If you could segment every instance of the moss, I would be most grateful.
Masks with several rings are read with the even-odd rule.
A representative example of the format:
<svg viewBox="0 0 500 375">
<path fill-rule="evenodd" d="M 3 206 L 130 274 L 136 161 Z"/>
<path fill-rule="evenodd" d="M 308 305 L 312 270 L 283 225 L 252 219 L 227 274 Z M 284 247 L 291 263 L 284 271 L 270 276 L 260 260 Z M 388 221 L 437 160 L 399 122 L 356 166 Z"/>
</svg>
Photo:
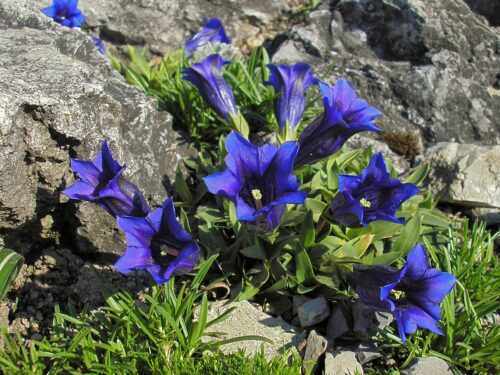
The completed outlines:
<svg viewBox="0 0 500 375">
<path fill-rule="evenodd" d="M 400 131 L 394 132 L 385 132 L 382 134 L 382 138 L 392 151 L 405 157 L 406 159 L 411 160 L 415 158 L 419 154 L 422 152 L 422 149 L 418 135 L 406 132 Z"/>
</svg>

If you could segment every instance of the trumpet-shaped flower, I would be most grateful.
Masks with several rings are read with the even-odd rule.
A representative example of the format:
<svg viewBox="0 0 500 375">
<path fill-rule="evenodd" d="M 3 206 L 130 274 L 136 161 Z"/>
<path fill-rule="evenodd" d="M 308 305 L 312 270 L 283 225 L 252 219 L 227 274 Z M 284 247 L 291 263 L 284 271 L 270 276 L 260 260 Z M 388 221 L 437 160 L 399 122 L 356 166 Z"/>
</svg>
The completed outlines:
<svg viewBox="0 0 500 375">
<path fill-rule="evenodd" d="M 367 168 L 365 168 L 359 176 L 339 175 L 339 193 L 333 198 L 327 213 L 328 218 L 349 227 L 354 227 L 365 226 L 370 222 L 376 220 L 384 220 L 402 224 L 405 222 L 403 218 L 396 218 L 394 215 L 404 201 L 415 195 L 419 192 L 418 188 L 413 184 L 409 183 L 402 183 L 397 179 L 390 178 L 383 156 L 381 153 L 373 155 Z"/>
<path fill-rule="evenodd" d="M 454 276 L 430 266 L 427 251 L 418 243 L 408 254 L 406 263 L 400 271 L 394 267 L 378 265 L 374 266 L 354 265 L 354 271 L 348 275 L 348 279 L 364 303 L 383 310 L 390 311 L 397 319 L 399 335 L 404 343 L 406 340 L 406 335 L 415 333 L 417 328 L 424 328 L 442 336 L 442 331 L 436 324 L 441 318 L 441 309 L 440 305 L 445 296 L 450 292 L 456 281 Z"/>
<path fill-rule="evenodd" d="M 162 207 L 150 212 L 146 217 L 121 216 L 117 218 L 118 227 L 125 232 L 127 243 L 127 249 L 124 255 L 119 258 L 114 267 L 117 271 L 127 274 L 133 270 L 145 269 L 150 273 L 157 284 L 161 284 L 168 281 L 173 275 L 184 274 L 195 267 L 199 260 L 199 247 L 197 241 L 193 240 L 190 234 L 184 230 L 176 217 L 173 199 L 169 198 L 163 202 Z"/>
<path fill-rule="evenodd" d="M 230 41 L 225 32 L 224 26 L 221 21 L 217 18 L 210 19 L 204 19 L 204 27 L 197 33 L 190 38 L 185 44 L 185 49 L 189 57 L 198 48 L 203 46 L 209 43 L 217 43 L 215 42 L 230 44 Z"/>
<path fill-rule="evenodd" d="M 261 147 L 256 147 L 250 143 L 238 133 L 232 132 L 226 140 L 226 147 L 228 154 L 225 160 L 227 167 L 225 171 L 207 176 L 204 180 L 209 191 L 227 198 L 234 202 L 236 206 L 236 213 L 239 220 L 247 222 L 248 229 L 262 234 L 275 229 L 280 223 L 286 208 L 286 204 L 299 204 L 304 202 L 306 194 L 302 191 L 298 191 L 299 185 L 297 177 L 292 174 L 293 162 L 298 150 L 296 142 L 286 142 L 279 147 L 272 144 L 267 144 Z"/>
<path fill-rule="evenodd" d="M 224 120 L 229 120 L 231 115 L 236 116 L 238 112 L 235 102 L 232 90 L 223 77 L 221 71 L 223 65 L 231 62 L 223 59 L 219 54 L 214 54 L 209 56 L 199 63 L 195 64 L 188 68 L 183 69 L 183 79 L 189 81 L 195 85 L 207 104 Z"/>
<path fill-rule="evenodd" d="M 76 27 L 80 27 L 84 23 L 85 19 L 84 15 L 78 8 L 78 0 L 53 0 L 53 5 L 42 9 L 43 13 L 49 17 L 53 18 L 56 22 L 71 28 Z"/>
<path fill-rule="evenodd" d="M 275 104 L 275 111 L 278 124 L 281 130 L 287 127 L 293 129 L 298 125 L 302 118 L 305 108 L 305 93 L 310 86 L 316 83 L 317 79 L 313 75 L 308 64 L 302 63 L 298 63 L 292 66 L 280 65 L 276 66 L 271 64 L 267 65 L 271 73 L 270 78 L 267 84 L 273 86 L 275 92 L 279 94 Z"/>
<path fill-rule="evenodd" d="M 320 90 L 323 98 L 324 106 L 324 112 L 322 116 L 318 118 L 305 128 L 299 139 L 299 153 L 295 161 L 295 167 L 299 167 L 306 164 L 310 164 L 329 156 L 336 152 L 352 135 L 365 131 L 371 131 L 380 132 L 380 129 L 375 125 L 374 120 L 382 114 L 376 109 L 369 106 L 365 100 L 357 98 L 356 93 L 346 80 L 340 78 L 332 88 L 323 82 L 319 82 Z"/>
<path fill-rule="evenodd" d="M 108 142 L 104 141 L 98 154 L 94 160 L 90 161 L 74 159 L 71 160 L 71 166 L 73 170 L 81 179 L 63 191 L 62 193 L 71 199 L 75 199 L 88 201 L 96 203 L 113 216 L 125 215 L 138 216 L 146 216 L 150 210 L 142 194 L 138 188 L 123 177 L 123 173 L 126 167 L 119 164 L 113 157 L 109 148 Z"/>
</svg>

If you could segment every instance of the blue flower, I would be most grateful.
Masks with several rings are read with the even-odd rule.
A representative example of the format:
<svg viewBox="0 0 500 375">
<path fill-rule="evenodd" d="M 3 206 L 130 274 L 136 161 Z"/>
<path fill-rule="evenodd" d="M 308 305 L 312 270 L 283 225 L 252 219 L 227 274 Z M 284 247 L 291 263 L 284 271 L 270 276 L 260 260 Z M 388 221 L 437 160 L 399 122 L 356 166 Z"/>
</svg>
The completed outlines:
<svg viewBox="0 0 500 375">
<path fill-rule="evenodd" d="M 214 18 L 210 19 L 204 18 L 204 25 L 203 29 L 191 37 L 185 44 L 185 49 L 189 57 L 196 49 L 209 43 L 217 43 L 215 42 L 230 44 L 230 41 L 225 32 L 224 27 L 222 23 L 218 18 Z"/>
<path fill-rule="evenodd" d="M 302 118 L 305 108 L 305 93 L 309 87 L 317 81 L 310 69 L 309 65 L 304 63 L 298 63 L 293 66 L 280 65 L 276 66 L 271 64 L 267 65 L 271 73 L 269 81 L 266 84 L 273 86 L 275 92 L 279 95 L 275 104 L 275 111 L 278 123 L 281 130 L 288 128 L 293 129 L 298 125 Z"/>
<path fill-rule="evenodd" d="M 320 90 L 323 97 L 324 105 L 324 114 L 305 128 L 299 139 L 299 153 L 294 164 L 296 168 L 306 164 L 310 164 L 329 156 L 336 152 L 350 137 L 357 133 L 365 131 L 370 131 L 381 132 L 374 122 L 375 118 L 381 115 L 381 112 L 374 108 L 369 106 L 365 100 L 357 98 L 356 93 L 346 80 L 340 78 L 332 88 L 323 82 L 319 82 Z"/>
<path fill-rule="evenodd" d="M 85 22 L 85 18 L 82 12 L 77 8 L 78 4 L 78 0 L 53 0 L 53 5 L 42 9 L 43 13 L 52 18 L 58 23 L 71 28 L 75 27 L 79 27 Z"/>
<path fill-rule="evenodd" d="M 225 120 L 229 120 L 231 115 L 237 116 L 238 112 L 232 90 L 222 76 L 221 69 L 223 65 L 231 62 L 223 59 L 219 54 L 212 54 L 199 63 L 195 64 L 188 68 L 183 69 L 183 75 L 182 79 L 187 80 L 195 85 L 206 102 L 219 116 Z"/>
<path fill-rule="evenodd" d="M 183 274 L 194 268 L 199 260 L 199 247 L 197 241 L 193 240 L 190 234 L 184 230 L 176 217 L 173 199 L 169 198 L 163 202 L 162 207 L 152 211 L 145 217 L 119 216 L 117 222 L 120 229 L 124 231 L 127 242 L 127 249 L 124 255 L 120 257 L 114 266 L 117 271 L 127 274 L 133 270 L 145 269 L 151 274 L 157 284 L 161 284 L 168 281 L 173 275 Z"/>
<path fill-rule="evenodd" d="M 401 224 L 405 222 L 403 218 L 396 218 L 394 215 L 404 201 L 417 194 L 419 190 L 414 184 L 408 183 L 403 184 L 397 179 L 390 178 L 383 156 L 381 153 L 373 155 L 367 168 L 365 168 L 359 176 L 339 175 L 339 192 L 333 199 L 326 215 L 327 218 L 349 227 L 354 227 L 365 226 L 370 222 L 376 220 L 383 220 Z"/>
<path fill-rule="evenodd" d="M 102 40 L 96 37 L 92 36 L 92 39 L 94 43 L 98 49 L 101 54 L 105 54 L 106 53 L 106 49 Z"/>
<path fill-rule="evenodd" d="M 285 142 L 280 148 L 272 144 L 267 144 L 261 147 L 256 147 L 250 143 L 238 133 L 232 131 L 226 141 L 226 147 L 228 154 L 225 160 L 227 167 L 225 171 L 207 176 L 203 179 L 209 191 L 227 198 L 234 202 L 236 206 L 236 213 L 239 220 L 247 222 L 247 228 L 251 231 L 262 234 L 275 229 L 280 223 L 286 208 L 286 204 L 302 204 L 306 197 L 304 191 L 298 191 L 299 185 L 297 177 L 292 174 L 293 162 L 298 150 L 296 142 Z"/>
<path fill-rule="evenodd" d="M 90 161 L 71 159 L 71 167 L 75 173 L 77 173 L 81 180 L 64 190 L 62 193 L 71 199 L 75 199 L 93 202 L 97 204 L 113 216 L 125 215 L 138 216 L 146 216 L 150 210 L 140 190 L 133 184 L 127 181 L 122 175 L 126 167 L 119 164 L 113 157 L 109 148 L 108 142 L 104 141 L 98 154 L 94 160 Z"/>
<path fill-rule="evenodd" d="M 449 293 L 455 284 L 456 280 L 454 276 L 430 266 L 427 251 L 418 243 L 408 254 L 406 263 L 401 270 L 388 266 L 374 266 L 354 265 L 354 271 L 348 275 L 348 280 L 355 289 L 362 301 L 368 305 L 391 312 L 397 319 L 399 334 L 404 343 L 406 339 L 406 335 L 415 333 L 417 328 L 425 328 L 439 335 L 443 334 L 442 330 L 436 324 L 441 318 L 441 309 L 440 305 L 445 296 Z"/>
</svg>

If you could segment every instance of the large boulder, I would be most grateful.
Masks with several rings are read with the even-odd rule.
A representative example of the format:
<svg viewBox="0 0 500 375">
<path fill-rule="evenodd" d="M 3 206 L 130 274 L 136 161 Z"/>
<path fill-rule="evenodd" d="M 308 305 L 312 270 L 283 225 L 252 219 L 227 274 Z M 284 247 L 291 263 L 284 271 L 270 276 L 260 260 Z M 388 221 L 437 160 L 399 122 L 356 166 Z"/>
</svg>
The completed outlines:
<svg viewBox="0 0 500 375">
<path fill-rule="evenodd" d="M 140 188 L 152 205 L 160 203 L 167 195 L 164 185 L 171 179 L 182 152 L 178 139 L 180 135 L 172 130 L 172 118 L 168 113 L 158 112 L 156 101 L 147 97 L 136 88 L 129 85 L 112 69 L 106 57 L 99 54 L 90 37 L 81 31 L 60 26 L 40 12 L 39 7 L 26 0 L 1 0 L 0 9 L 0 237 L 7 246 L 26 253 L 37 243 L 54 240 L 63 241 L 82 252 L 119 253 L 123 251 L 122 236 L 115 227 L 114 219 L 99 208 L 88 203 L 68 203 L 59 192 L 75 181 L 68 162 L 70 158 L 90 159 L 95 156 L 103 139 L 109 139 L 113 155 L 122 163 L 127 163 L 126 176 Z"/>
<path fill-rule="evenodd" d="M 228 0 L 209 1 L 203 0 L 119 0 L 113 1 L 91 0 L 80 1 L 79 8 L 85 13 L 87 26 L 96 30 L 105 41 L 118 45 L 128 44 L 139 45 L 147 45 L 153 52 L 163 54 L 166 50 L 182 47 L 185 41 L 195 32 L 199 30 L 205 17 L 217 17 L 221 19 L 225 26 L 227 32 L 234 44 L 252 47 L 263 42 L 267 38 L 272 37 L 281 24 L 280 20 L 281 16 L 291 10 L 290 4 L 294 3 L 298 5 L 300 1 L 291 2 L 286 0 L 244 0 L 240 1 Z M 47 0 L 32 0 L 41 8 L 51 2 Z"/>
<path fill-rule="evenodd" d="M 427 150 L 422 160 L 429 163 L 430 169 L 428 180 L 429 189 L 444 202 L 464 206 L 495 208 L 497 212 L 500 207 L 500 146 L 481 146 L 466 144 L 448 143 L 439 143 Z"/>
<path fill-rule="evenodd" d="M 500 84 L 498 67 L 500 63 L 500 29 L 487 24 L 482 16 L 475 12 L 462 0 L 438 0 L 434 1 L 412 0 L 343 0 L 324 5 L 310 14 L 306 21 L 291 28 L 290 32 L 282 37 L 273 57 L 273 61 L 291 63 L 299 58 L 313 64 L 316 73 L 324 72 L 331 63 L 335 64 L 332 73 L 325 79 L 331 83 L 341 76 L 345 76 L 368 102 L 382 111 L 383 115 L 379 121 L 381 128 L 389 134 L 394 143 L 405 142 L 405 134 L 417 134 L 426 145 L 441 141 L 490 145 L 500 143 Z M 483 9 L 478 1 L 469 0 L 468 4 L 475 3 L 474 9 Z M 394 145 L 403 149 L 405 145 Z"/>
</svg>

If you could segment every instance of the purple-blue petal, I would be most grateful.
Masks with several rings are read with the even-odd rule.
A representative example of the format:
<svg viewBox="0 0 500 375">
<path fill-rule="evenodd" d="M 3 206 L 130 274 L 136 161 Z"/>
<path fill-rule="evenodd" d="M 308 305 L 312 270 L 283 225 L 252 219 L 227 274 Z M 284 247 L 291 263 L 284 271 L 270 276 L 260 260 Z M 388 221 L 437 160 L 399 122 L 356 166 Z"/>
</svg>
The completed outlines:
<svg viewBox="0 0 500 375">
<path fill-rule="evenodd" d="M 118 226 L 125 234 L 127 242 L 127 247 L 149 247 L 151 239 L 155 235 L 155 231 L 148 219 L 151 213 L 146 217 L 142 217 L 122 216 L 117 217 L 117 222 Z M 160 208 L 152 212 L 157 212 L 162 209 Z"/>
<path fill-rule="evenodd" d="M 72 185 L 61 192 L 70 199 L 80 199 L 88 197 L 92 195 L 95 189 L 95 187 L 83 181 L 78 181 Z"/>
<path fill-rule="evenodd" d="M 350 227 L 355 227 L 366 226 L 367 224 L 364 219 L 363 207 L 361 205 L 357 200 L 353 198 L 349 192 L 339 192 L 332 200 L 329 210 L 329 214 L 332 219 L 345 226 Z"/>
<path fill-rule="evenodd" d="M 191 241 L 168 266 L 165 272 L 163 277 L 168 280 L 173 274 L 177 275 L 184 274 L 188 272 L 194 268 L 199 261 L 199 247 L 196 241 Z"/>
<path fill-rule="evenodd" d="M 217 18 L 213 18 L 209 20 L 204 19 L 204 27 L 197 33 L 190 38 L 185 44 L 185 49 L 189 57 L 197 48 L 205 45 L 209 43 L 213 43 L 217 42 L 230 44 L 230 41 L 226 34 L 224 27 L 221 21 Z"/>
<path fill-rule="evenodd" d="M 225 171 L 217 173 L 212 174 L 203 178 L 205 184 L 208 190 L 213 194 L 217 195 L 221 195 L 229 199 L 234 199 L 239 191 L 240 187 L 238 180 L 230 170 L 226 169 Z"/>
<path fill-rule="evenodd" d="M 115 269 L 120 272 L 126 274 L 130 273 L 133 269 L 146 269 L 148 265 L 153 262 L 149 248 L 145 247 L 131 247 L 129 246 L 126 251 L 117 261 L 114 266 Z"/>
<path fill-rule="evenodd" d="M 310 86 L 316 83 L 316 79 L 313 75 L 308 64 L 302 63 L 298 63 L 293 66 L 289 66 L 283 65 L 275 66 L 271 64 L 267 66 L 270 71 L 270 76 L 269 80 L 266 84 L 271 85 L 279 96 L 276 100 L 275 107 L 276 117 L 281 130 L 287 125 L 292 129 L 296 127 L 302 118 L 305 108 L 305 93 Z"/>
<path fill-rule="evenodd" d="M 223 77 L 221 71 L 222 66 L 231 62 L 223 59 L 220 55 L 214 54 L 209 56 L 199 63 L 195 64 L 188 68 L 183 69 L 183 74 L 182 79 L 189 81 L 194 84 L 207 104 L 223 119 L 228 120 L 231 114 L 235 116 L 238 112 L 235 102 L 233 91 Z"/>
</svg>

